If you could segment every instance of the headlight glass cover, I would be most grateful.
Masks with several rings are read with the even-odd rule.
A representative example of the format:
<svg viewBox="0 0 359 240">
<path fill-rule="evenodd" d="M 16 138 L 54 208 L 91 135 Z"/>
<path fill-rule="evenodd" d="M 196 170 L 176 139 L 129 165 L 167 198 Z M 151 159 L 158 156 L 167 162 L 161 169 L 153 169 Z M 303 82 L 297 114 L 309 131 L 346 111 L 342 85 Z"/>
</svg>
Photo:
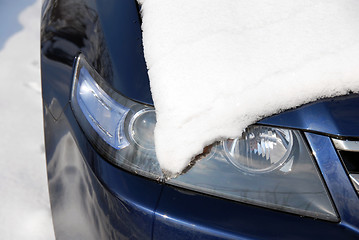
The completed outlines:
<svg viewBox="0 0 359 240">
<path fill-rule="evenodd" d="M 84 57 L 81 53 L 77 60 L 74 76 L 71 100 L 71 106 L 76 118 L 90 142 L 96 150 L 108 160 L 114 164 L 126 170 L 140 175 L 159 180 L 164 178 L 155 154 L 153 139 L 153 132 L 155 124 L 155 115 L 153 107 L 138 103 L 122 96 L 116 92 L 112 90 L 109 86 L 89 64 L 85 61 Z"/>
<path fill-rule="evenodd" d="M 113 90 L 85 60 L 81 53 L 76 61 L 71 101 L 71 106 L 78 122 L 92 145 L 105 159 L 126 170 L 168 184 L 224 198 L 274 209 L 337 222 L 338 217 L 327 190 L 311 154 L 300 132 L 293 130 L 256 125 L 248 127 L 240 138 L 224 140 L 206 148 L 204 154 L 194 159 L 193 164 L 186 169 L 181 175 L 174 177 L 165 176 L 162 172 L 156 157 L 153 135 L 156 118 L 154 107 L 130 100 Z"/>
</svg>

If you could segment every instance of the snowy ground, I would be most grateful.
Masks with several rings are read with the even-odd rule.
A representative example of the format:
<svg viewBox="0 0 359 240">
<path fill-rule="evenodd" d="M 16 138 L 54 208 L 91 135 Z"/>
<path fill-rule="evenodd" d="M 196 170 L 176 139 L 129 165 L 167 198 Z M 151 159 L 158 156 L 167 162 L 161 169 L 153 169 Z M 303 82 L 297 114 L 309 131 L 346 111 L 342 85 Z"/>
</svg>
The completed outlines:
<svg viewBox="0 0 359 240">
<path fill-rule="evenodd" d="M 48 195 L 43 137 L 41 94 L 39 37 L 41 0 L 0 0 L 0 70 L 1 74 L 0 103 L 1 116 L 0 121 L 0 130 L 1 134 L 0 143 L 0 174 L 1 178 L 0 187 L 0 239 L 28 239 L 45 240 L 54 239 Z"/>
</svg>

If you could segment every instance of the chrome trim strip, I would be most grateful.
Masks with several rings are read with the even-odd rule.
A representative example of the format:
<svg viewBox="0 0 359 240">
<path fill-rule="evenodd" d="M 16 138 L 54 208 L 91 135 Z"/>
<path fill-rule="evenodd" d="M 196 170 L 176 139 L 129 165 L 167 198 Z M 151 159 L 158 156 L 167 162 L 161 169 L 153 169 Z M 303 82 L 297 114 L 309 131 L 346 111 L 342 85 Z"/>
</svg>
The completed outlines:
<svg viewBox="0 0 359 240">
<path fill-rule="evenodd" d="M 353 152 L 359 152 L 359 141 L 351 141 L 343 140 L 333 139 L 332 137 L 333 144 L 334 142 L 335 147 L 337 150 L 341 150 Z"/>
<path fill-rule="evenodd" d="M 359 192 L 359 174 L 349 174 L 349 176 L 357 192 Z"/>
</svg>

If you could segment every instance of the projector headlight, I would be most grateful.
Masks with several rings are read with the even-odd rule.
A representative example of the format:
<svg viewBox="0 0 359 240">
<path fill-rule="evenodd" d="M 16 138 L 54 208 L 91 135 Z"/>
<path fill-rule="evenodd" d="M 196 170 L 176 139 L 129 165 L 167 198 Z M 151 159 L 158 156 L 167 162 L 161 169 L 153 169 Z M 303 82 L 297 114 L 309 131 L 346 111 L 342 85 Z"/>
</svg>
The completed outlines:
<svg viewBox="0 0 359 240">
<path fill-rule="evenodd" d="M 290 153 L 292 152 L 293 140 L 292 131 L 286 129 L 282 129 L 263 126 L 251 126 L 244 132 L 241 138 L 231 139 L 224 141 L 223 142 L 224 151 L 228 159 L 234 166 L 243 171 L 249 173 L 263 173 L 273 171 L 284 165 L 284 164 L 289 158 Z"/>
<path fill-rule="evenodd" d="M 209 153 L 205 155 L 183 174 L 174 178 L 167 178 L 163 175 L 156 157 L 154 145 L 153 134 L 156 118 L 153 107 L 135 102 L 114 91 L 84 59 L 83 54 L 77 58 L 71 100 L 71 105 L 76 118 L 93 147 L 106 159 L 116 165 L 130 172 L 173 185 L 220 197 L 302 215 L 334 221 L 338 220 L 337 216 L 327 191 L 313 158 L 300 133 L 293 130 L 256 125 L 248 128 L 240 138 L 225 140 L 210 147 Z"/>
</svg>

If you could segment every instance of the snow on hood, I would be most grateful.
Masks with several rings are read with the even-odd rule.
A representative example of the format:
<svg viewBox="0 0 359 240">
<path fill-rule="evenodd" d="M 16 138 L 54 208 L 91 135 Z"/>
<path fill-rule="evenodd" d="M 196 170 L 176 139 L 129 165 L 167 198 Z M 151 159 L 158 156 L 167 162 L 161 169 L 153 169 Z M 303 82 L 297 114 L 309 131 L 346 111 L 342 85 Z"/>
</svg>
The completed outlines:
<svg viewBox="0 0 359 240">
<path fill-rule="evenodd" d="M 217 140 L 238 137 L 247 126 L 263 118 L 320 98 L 346 94 L 350 91 L 359 92 L 359 0 L 255 0 L 251 1 L 235 0 L 138 0 L 141 4 L 144 49 L 150 80 L 151 89 L 157 116 L 155 135 L 156 153 L 162 169 L 175 173 L 181 172 L 189 163 L 194 156 L 202 152 L 203 148 Z"/>
</svg>

